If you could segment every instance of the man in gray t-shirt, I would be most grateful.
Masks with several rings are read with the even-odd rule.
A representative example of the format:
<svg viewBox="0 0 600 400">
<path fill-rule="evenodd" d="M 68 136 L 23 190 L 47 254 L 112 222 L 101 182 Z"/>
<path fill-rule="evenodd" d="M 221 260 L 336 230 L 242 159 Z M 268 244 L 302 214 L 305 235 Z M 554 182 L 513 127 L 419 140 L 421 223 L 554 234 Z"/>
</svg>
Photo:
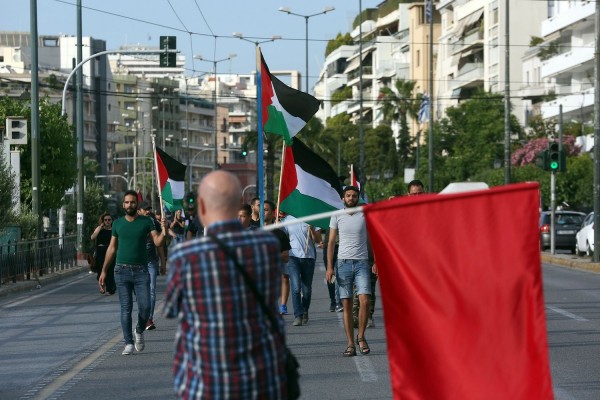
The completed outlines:
<svg viewBox="0 0 600 400">
<path fill-rule="evenodd" d="M 343 307 L 343 318 L 348 344 L 346 349 L 343 353 L 344 356 L 356 356 L 356 349 L 353 335 L 354 331 L 352 310 L 353 292 L 353 287 L 356 287 L 360 305 L 358 331 L 356 340 L 359 350 L 363 354 L 368 354 L 370 350 L 364 335 L 368 318 L 368 312 L 371 290 L 371 282 L 367 242 L 368 238 L 365 219 L 362 211 L 330 217 L 330 232 L 328 244 L 326 279 L 331 282 L 334 274 L 333 255 L 337 237 L 339 234 L 339 246 L 337 263 L 335 275 L 339 288 L 339 292 Z M 358 188 L 348 185 L 343 192 L 343 201 L 346 208 L 352 208 L 357 206 L 359 193 Z M 377 266 L 373 265 L 373 269 L 375 272 Z"/>
</svg>

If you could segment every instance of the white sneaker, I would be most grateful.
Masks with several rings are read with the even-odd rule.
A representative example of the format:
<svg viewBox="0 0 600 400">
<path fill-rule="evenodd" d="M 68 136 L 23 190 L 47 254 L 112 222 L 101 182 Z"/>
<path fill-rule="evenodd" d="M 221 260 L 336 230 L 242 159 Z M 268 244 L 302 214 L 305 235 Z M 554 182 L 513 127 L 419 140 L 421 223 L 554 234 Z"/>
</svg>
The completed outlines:
<svg viewBox="0 0 600 400">
<path fill-rule="evenodd" d="M 133 354 L 134 350 L 134 348 L 133 344 L 127 344 L 124 349 L 122 353 L 122 355 L 129 355 Z"/>
<path fill-rule="evenodd" d="M 143 332 L 141 333 L 137 333 L 137 331 L 135 331 L 135 349 L 139 352 L 143 351 L 145 347 L 144 336 Z"/>
</svg>

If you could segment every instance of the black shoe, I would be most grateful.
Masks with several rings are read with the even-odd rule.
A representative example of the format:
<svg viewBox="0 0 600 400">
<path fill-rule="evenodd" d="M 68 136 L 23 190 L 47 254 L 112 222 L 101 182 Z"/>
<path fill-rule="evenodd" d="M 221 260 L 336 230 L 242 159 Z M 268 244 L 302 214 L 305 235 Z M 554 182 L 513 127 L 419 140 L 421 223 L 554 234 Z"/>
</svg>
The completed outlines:
<svg viewBox="0 0 600 400">
<path fill-rule="evenodd" d="M 329 312 L 335 312 L 335 309 L 336 307 L 334 303 L 330 305 Z"/>
</svg>

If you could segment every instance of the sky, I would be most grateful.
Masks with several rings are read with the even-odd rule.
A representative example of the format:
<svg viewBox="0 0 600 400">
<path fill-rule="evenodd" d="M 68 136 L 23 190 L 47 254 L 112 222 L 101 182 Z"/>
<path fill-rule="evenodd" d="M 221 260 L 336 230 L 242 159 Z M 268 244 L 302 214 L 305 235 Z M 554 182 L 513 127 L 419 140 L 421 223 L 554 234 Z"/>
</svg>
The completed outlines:
<svg viewBox="0 0 600 400">
<path fill-rule="evenodd" d="M 302 87 L 304 91 L 306 56 L 306 18 L 277 11 L 281 7 L 288 7 L 292 12 L 303 15 L 317 14 L 330 5 L 336 10 L 308 18 L 308 40 L 309 84 L 311 90 L 316 82 L 325 58 L 324 54 L 327 41 L 340 33 L 351 32 L 352 22 L 359 12 L 359 0 L 113 0 L 82 0 L 82 27 L 83 35 L 105 40 L 109 50 L 127 44 L 158 45 L 160 36 L 176 36 L 178 49 L 187 57 L 186 76 L 196 76 L 212 71 L 213 63 L 192 59 L 195 54 L 209 60 L 222 60 L 233 54 L 238 55 L 231 60 L 217 62 L 218 73 L 247 74 L 256 69 L 255 44 L 241 40 L 232 34 L 238 31 L 253 42 L 267 40 L 276 35 L 283 39 L 261 44 L 261 49 L 270 70 L 299 70 L 302 75 Z M 37 0 L 38 35 L 77 35 L 76 0 Z M 30 32 L 30 0 L 9 1 L 10 6 L 2 8 L 0 15 L 0 30 Z M 377 6 L 382 0 L 362 0 L 362 9 Z"/>
</svg>

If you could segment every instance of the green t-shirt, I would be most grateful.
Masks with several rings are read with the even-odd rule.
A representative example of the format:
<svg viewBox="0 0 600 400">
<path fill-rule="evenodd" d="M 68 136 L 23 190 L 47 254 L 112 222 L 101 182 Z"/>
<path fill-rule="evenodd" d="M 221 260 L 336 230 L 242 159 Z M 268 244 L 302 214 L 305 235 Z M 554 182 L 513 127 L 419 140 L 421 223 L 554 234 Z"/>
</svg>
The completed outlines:
<svg viewBox="0 0 600 400">
<path fill-rule="evenodd" d="M 112 230 L 112 236 L 118 238 L 118 245 L 116 257 L 116 263 L 123 264 L 147 265 L 146 239 L 149 233 L 155 229 L 153 222 L 149 217 L 139 215 L 131 222 L 124 217 L 118 219 L 113 223 Z"/>
</svg>

